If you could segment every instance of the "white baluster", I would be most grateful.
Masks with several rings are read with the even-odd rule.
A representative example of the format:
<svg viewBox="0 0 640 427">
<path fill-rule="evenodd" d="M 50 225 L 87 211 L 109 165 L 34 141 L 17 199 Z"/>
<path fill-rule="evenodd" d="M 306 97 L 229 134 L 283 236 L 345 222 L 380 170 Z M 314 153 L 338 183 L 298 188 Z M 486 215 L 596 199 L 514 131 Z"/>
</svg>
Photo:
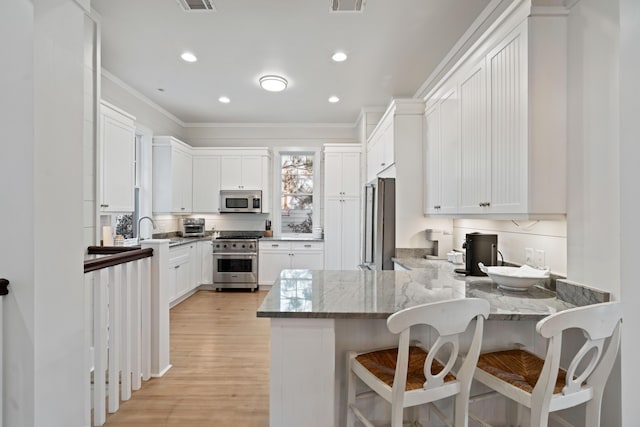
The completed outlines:
<svg viewBox="0 0 640 427">
<path fill-rule="evenodd" d="M 93 405 L 94 415 L 94 425 L 99 426 L 103 425 L 106 420 L 106 386 L 105 381 L 107 357 L 107 332 L 106 309 L 106 271 L 100 270 L 94 276 L 94 302 L 93 306 L 94 314 L 93 318 L 94 326 L 94 373 L 93 377 L 94 381 L 93 391 L 94 401 Z"/>
<path fill-rule="evenodd" d="M 129 262 L 131 270 L 131 282 L 128 284 L 131 291 L 131 350 L 132 390 L 139 390 L 141 387 L 141 349 L 140 345 L 141 341 L 141 298 L 139 261 Z"/>
<path fill-rule="evenodd" d="M 122 282 L 121 291 L 122 303 L 121 308 L 122 330 L 121 368 L 121 398 L 124 402 L 131 398 L 131 307 L 130 286 L 131 282 L 130 275 L 130 269 L 128 264 L 122 264 Z"/>
<path fill-rule="evenodd" d="M 109 363 L 108 410 L 111 413 L 116 412 L 119 408 L 120 357 L 122 328 L 121 330 L 121 293 L 122 269 L 119 264 L 109 269 Z"/>
<path fill-rule="evenodd" d="M 142 305 L 141 310 L 141 329 L 142 363 L 141 367 L 142 371 L 142 377 L 145 381 L 151 379 L 151 335 L 150 331 L 151 313 L 151 293 L 150 272 L 151 258 L 145 258 L 141 260 L 141 301 Z"/>
</svg>

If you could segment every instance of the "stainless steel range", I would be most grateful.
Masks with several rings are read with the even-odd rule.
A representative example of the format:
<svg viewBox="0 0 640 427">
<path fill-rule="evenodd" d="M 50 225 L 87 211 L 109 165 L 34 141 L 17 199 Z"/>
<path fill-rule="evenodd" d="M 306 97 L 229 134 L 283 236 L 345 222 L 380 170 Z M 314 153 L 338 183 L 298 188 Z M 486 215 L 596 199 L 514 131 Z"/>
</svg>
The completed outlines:
<svg viewBox="0 0 640 427">
<path fill-rule="evenodd" d="M 213 240 L 213 282 L 215 287 L 219 290 L 233 288 L 247 288 L 253 291 L 258 290 L 258 238 L 262 237 L 262 232 L 227 232 L 220 232 L 220 236 Z"/>
</svg>

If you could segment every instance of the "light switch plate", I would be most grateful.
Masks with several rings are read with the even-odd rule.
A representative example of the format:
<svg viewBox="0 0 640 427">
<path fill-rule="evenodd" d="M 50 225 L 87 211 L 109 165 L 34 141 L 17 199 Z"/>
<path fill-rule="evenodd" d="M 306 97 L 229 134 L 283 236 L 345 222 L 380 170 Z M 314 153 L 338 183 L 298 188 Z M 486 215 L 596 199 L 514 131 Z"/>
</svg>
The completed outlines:
<svg viewBox="0 0 640 427">
<path fill-rule="evenodd" d="M 535 267 L 540 268 L 544 268 L 545 264 L 545 251 L 543 250 L 536 250 L 535 257 Z"/>
<path fill-rule="evenodd" d="M 530 266 L 534 266 L 534 249 L 532 248 L 525 248 L 525 264 Z"/>
</svg>

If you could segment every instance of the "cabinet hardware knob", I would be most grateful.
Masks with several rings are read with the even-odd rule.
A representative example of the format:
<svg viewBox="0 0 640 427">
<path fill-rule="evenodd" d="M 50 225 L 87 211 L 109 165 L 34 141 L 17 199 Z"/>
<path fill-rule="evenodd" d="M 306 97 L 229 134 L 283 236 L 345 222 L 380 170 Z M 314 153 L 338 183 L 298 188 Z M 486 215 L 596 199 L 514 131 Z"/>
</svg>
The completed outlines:
<svg viewBox="0 0 640 427">
<path fill-rule="evenodd" d="M 178 265 L 173 268 L 176 269 L 180 268 L 180 265 Z"/>
<path fill-rule="evenodd" d="M 386 163 L 381 163 L 380 166 L 385 166 Z"/>
<path fill-rule="evenodd" d="M 107 204 L 101 204 L 101 207 L 109 207 L 109 205 Z"/>
<path fill-rule="evenodd" d="M 306 244 L 303 246 L 308 248 L 312 246 L 309 244 Z"/>
<path fill-rule="evenodd" d="M 277 244 L 272 244 L 272 247 L 279 247 L 279 245 Z"/>
</svg>

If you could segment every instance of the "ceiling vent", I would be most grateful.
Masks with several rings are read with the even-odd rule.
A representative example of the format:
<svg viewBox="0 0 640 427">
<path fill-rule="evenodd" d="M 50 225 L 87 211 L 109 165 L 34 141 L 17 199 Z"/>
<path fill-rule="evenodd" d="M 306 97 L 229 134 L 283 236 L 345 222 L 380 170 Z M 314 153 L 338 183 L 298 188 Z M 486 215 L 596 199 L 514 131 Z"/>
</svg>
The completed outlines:
<svg viewBox="0 0 640 427">
<path fill-rule="evenodd" d="M 183 9 L 188 12 L 216 12 L 215 6 L 211 0 L 176 0 Z"/>
<path fill-rule="evenodd" d="M 330 0 L 331 5 L 330 8 L 330 12 L 362 12 L 366 1 L 364 0 Z"/>
</svg>

